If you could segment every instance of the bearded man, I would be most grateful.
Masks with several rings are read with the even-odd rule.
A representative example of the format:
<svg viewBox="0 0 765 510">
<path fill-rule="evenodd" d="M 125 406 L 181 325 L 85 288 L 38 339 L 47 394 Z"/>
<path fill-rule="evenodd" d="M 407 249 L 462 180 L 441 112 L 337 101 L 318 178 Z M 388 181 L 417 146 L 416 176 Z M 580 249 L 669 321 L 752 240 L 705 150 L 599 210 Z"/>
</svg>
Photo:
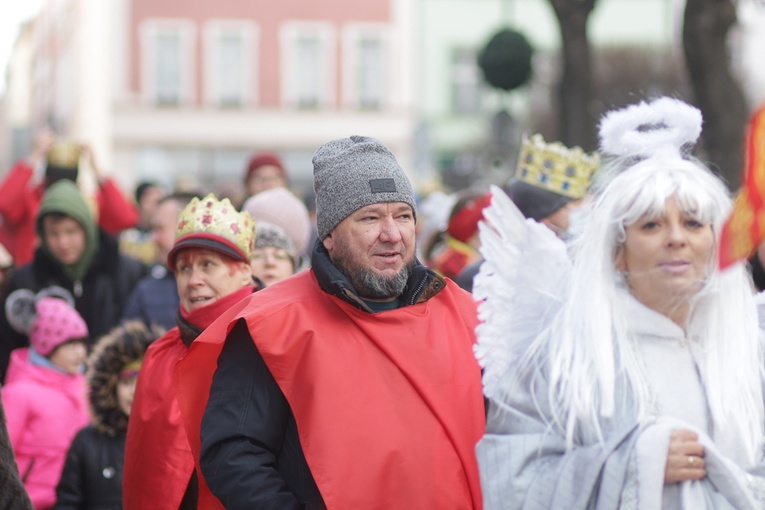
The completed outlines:
<svg viewBox="0 0 765 510">
<path fill-rule="evenodd" d="M 192 344 L 187 357 L 175 368 L 179 402 L 197 464 L 200 483 L 200 508 L 249 508 L 272 509 L 327 508 L 338 509 L 475 509 L 482 505 L 474 448 L 485 426 L 479 367 L 472 353 L 477 308 L 470 295 L 423 266 L 415 257 L 416 208 L 412 186 L 391 152 L 374 138 L 355 136 L 330 142 L 319 148 L 313 158 L 319 240 L 312 253 L 312 268 L 253 295 L 226 312 Z"/>
</svg>

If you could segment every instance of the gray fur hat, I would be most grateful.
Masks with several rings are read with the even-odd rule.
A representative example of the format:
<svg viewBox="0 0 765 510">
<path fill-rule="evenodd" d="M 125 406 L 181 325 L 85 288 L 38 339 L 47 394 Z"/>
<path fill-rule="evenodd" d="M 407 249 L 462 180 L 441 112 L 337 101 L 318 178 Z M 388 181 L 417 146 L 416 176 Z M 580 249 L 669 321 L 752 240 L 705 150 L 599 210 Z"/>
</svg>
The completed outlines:
<svg viewBox="0 0 765 510">
<path fill-rule="evenodd" d="M 256 224 L 256 233 L 255 248 L 272 247 L 285 250 L 292 254 L 296 254 L 296 249 L 292 240 L 284 230 L 280 227 L 263 221 Z"/>
<path fill-rule="evenodd" d="M 86 378 L 89 390 L 89 397 L 94 424 L 97 429 L 112 436 L 123 434 L 127 431 L 128 416 L 123 413 L 119 406 L 117 395 L 117 387 L 121 371 L 127 365 L 143 358 L 146 350 L 151 343 L 165 334 L 165 330 L 153 324 L 150 328 L 140 321 L 127 321 L 99 339 L 87 361 Z"/>
<path fill-rule="evenodd" d="M 293 269 L 297 269 L 301 266 L 302 260 L 292 240 L 289 236 L 281 227 L 265 222 L 258 222 L 256 225 L 256 233 L 255 250 L 266 247 L 272 247 L 278 249 L 285 250 L 289 255 L 292 261 Z"/>
<path fill-rule="evenodd" d="M 416 220 L 416 208 L 415 199 L 411 183 L 389 149 L 372 137 L 352 136 L 348 138 L 331 141 L 320 147 L 313 156 L 314 178 L 314 189 L 316 196 L 316 215 L 318 237 L 323 240 L 344 219 L 358 209 L 372 204 L 394 202 L 404 202 L 411 206 Z"/>
</svg>

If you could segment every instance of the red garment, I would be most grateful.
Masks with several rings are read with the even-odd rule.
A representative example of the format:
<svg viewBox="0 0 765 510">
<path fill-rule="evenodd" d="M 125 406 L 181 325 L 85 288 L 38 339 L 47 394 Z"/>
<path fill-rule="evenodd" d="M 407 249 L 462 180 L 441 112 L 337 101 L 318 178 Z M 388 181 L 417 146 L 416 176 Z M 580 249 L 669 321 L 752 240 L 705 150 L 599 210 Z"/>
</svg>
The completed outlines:
<svg viewBox="0 0 765 510">
<path fill-rule="evenodd" d="M 448 282 L 446 288 L 425 302 L 371 315 L 321 290 L 312 272 L 308 270 L 240 302 L 225 313 L 198 338 L 176 370 L 176 389 L 200 477 L 200 509 L 223 507 L 210 493 L 199 470 L 200 426 L 217 360 L 226 336 L 238 319 L 244 317 L 257 347 L 294 412 L 303 452 L 327 507 L 334 510 L 379 509 L 480 509 L 482 500 L 474 448 L 485 428 L 480 369 L 472 353 L 477 308 L 470 295 Z"/>
<path fill-rule="evenodd" d="M 16 267 L 20 267 L 32 261 L 37 242 L 36 235 L 36 224 L 37 216 L 44 192 L 44 184 L 32 184 L 33 170 L 24 160 L 20 160 L 14 166 L 0 185 L 0 217 L 0 241 L 14 258 Z M 136 224 L 139 218 L 137 209 L 122 193 L 113 181 L 107 178 L 102 181 L 95 196 L 98 213 L 98 224 L 109 233 L 115 234 Z"/>
<path fill-rule="evenodd" d="M 188 349 L 183 342 L 179 328 L 175 327 L 164 336 L 151 344 L 147 350 L 140 370 L 128 425 L 123 476 L 123 500 L 125 509 L 144 510 L 178 508 L 182 500 L 194 469 L 194 461 L 179 410 L 173 383 L 173 374 L 176 363 L 185 355 Z M 184 314 L 184 318 L 201 330 L 205 328 L 230 307 L 252 292 L 254 287 L 247 286 L 189 314 Z"/>
<path fill-rule="evenodd" d="M 429 265 L 436 271 L 443 276 L 454 279 L 459 275 L 464 268 L 478 261 L 481 258 L 479 252 L 469 245 L 459 241 L 451 237 L 446 237 L 445 247 L 433 257 Z"/>
</svg>

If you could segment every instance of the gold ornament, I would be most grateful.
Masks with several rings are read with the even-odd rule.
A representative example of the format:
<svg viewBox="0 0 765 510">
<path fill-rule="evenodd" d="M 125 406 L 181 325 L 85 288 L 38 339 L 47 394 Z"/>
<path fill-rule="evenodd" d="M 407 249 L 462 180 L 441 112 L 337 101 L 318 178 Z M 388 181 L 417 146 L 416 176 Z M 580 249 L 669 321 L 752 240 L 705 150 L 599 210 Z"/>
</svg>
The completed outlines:
<svg viewBox="0 0 765 510">
<path fill-rule="evenodd" d="M 576 200 L 583 198 L 587 191 L 592 175 L 598 167 L 600 160 L 599 154 L 595 153 L 588 155 L 579 146 L 571 149 L 558 142 L 546 143 L 541 135 L 535 134 L 529 138 L 524 136 L 516 170 L 516 178 L 523 182 Z"/>
<path fill-rule="evenodd" d="M 251 256 L 255 237 L 255 224 L 248 212 L 238 212 L 228 199 L 219 200 L 211 193 L 202 199 L 196 197 L 192 199 L 180 213 L 175 236 L 176 244 L 184 237 L 196 234 L 203 234 L 220 237 L 228 241 L 241 251 L 248 261 Z"/>
<path fill-rule="evenodd" d="M 81 148 L 79 144 L 72 142 L 62 141 L 52 143 L 46 157 L 48 165 L 65 168 L 77 168 L 78 166 L 81 150 Z"/>
</svg>

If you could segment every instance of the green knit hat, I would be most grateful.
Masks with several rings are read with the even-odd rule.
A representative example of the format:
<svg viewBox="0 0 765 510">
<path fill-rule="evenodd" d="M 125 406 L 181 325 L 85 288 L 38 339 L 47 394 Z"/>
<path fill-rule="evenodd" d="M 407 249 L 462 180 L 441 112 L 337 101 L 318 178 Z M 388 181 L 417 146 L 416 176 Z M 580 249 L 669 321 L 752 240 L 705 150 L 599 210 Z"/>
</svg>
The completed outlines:
<svg viewBox="0 0 765 510">
<path fill-rule="evenodd" d="M 50 186 L 45 193 L 37 217 L 37 232 L 42 244 L 42 249 L 50 256 L 54 258 L 45 240 L 43 229 L 43 217 L 48 214 L 55 213 L 61 214 L 71 218 L 81 225 L 85 232 L 86 242 L 85 250 L 81 259 L 72 265 L 63 266 L 64 272 L 72 281 L 81 280 L 87 272 L 99 248 L 98 231 L 95 221 L 86 201 L 74 182 L 67 180 L 61 180 Z"/>
</svg>

